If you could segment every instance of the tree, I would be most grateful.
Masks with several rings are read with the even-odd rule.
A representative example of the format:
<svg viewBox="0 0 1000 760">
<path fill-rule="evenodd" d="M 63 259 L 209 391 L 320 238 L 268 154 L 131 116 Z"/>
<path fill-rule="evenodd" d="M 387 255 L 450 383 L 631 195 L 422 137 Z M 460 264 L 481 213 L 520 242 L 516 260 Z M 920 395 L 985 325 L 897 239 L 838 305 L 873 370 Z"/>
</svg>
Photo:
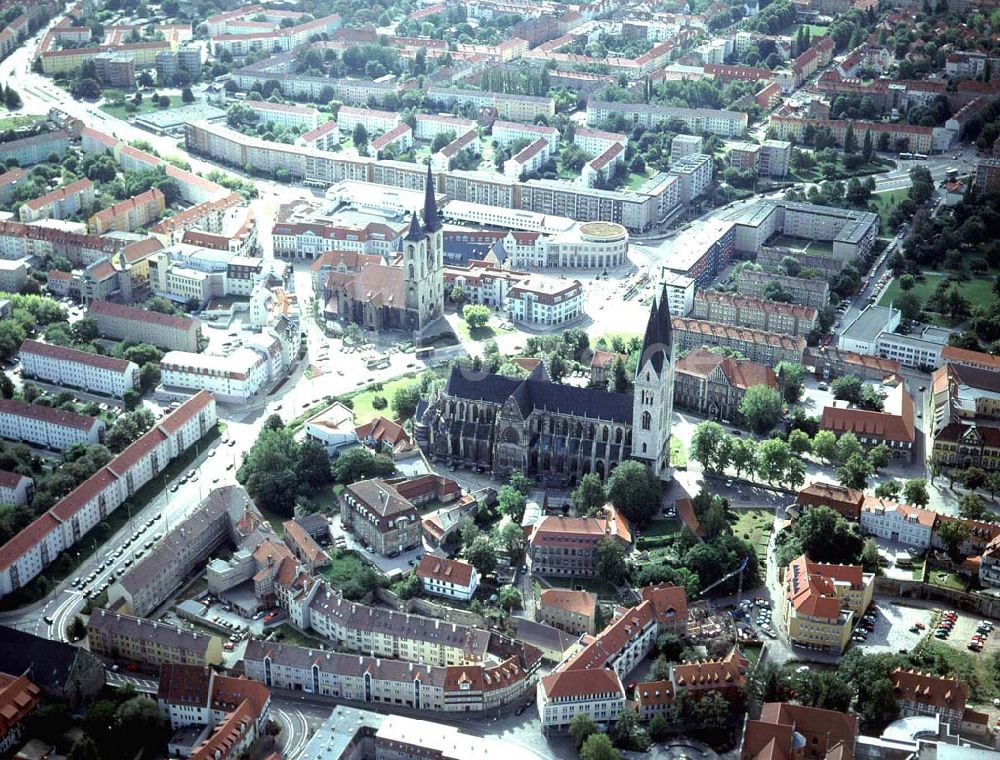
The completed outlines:
<svg viewBox="0 0 1000 760">
<path fill-rule="evenodd" d="M 891 479 L 880 483 L 875 490 L 875 496 L 879 498 L 887 499 L 891 501 L 897 501 L 901 490 L 901 486 L 898 481 Z"/>
<path fill-rule="evenodd" d="M 836 446 L 836 461 L 839 463 L 844 463 L 855 456 L 864 456 L 864 450 L 854 433 L 850 431 L 844 433 L 838 438 Z"/>
<path fill-rule="evenodd" d="M 355 127 L 352 134 L 352 140 L 353 144 L 360 154 L 366 152 L 369 140 L 369 136 L 367 130 L 363 124 L 359 123 Z"/>
<path fill-rule="evenodd" d="M 612 362 L 611 371 L 611 379 L 609 384 L 609 388 L 612 392 L 619 393 L 624 393 L 628 391 L 630 385 L 625 365 L 625 361 L 621 356 L 617 356 Z"/>
<path fill-rule="evenodd" d="M 783 566 L 802 553 L 807 554 L 814 562 L 834 562 L 850 564 L 857 560 L 863 547 L 863 539 L 856 524 L 851 523 L 830 507 L 807 507 L 802 515 L 782 537 L 778 553 L 778 564 Z"/>
<path fill-rule="evenodd" d="M 650 736 L 654 742 L 662 742 L 668 737 L 670 728 L 669 723 L 665 717 L 661 714 L 656 714 L 650 721 L 648 729 Z"/>
<path fill-rule="evenodd" d="M 421 398 L 420 384 L 415 382 L 404 385 L 396 389 L 393 396 L 392 403 L 392 407 L 398 420 L 404 422 L 414 417 Z"/>
<path fill-rule="evenodd" d="M 970 490 L 977 490 L 986 485 L 988 477 L 986 471 L 978 467 L 970 467 L 964 472 L 963 485 Z"/>
<path fill-rule="evenodd" d="M 658 637 L 656 645 L 657 651 L 670 662 L 679 662 L 682 658 L 686 646 L 682 638 L 675 633 L 667 632 Z"/>
<path fill-rule="evenodd" d="M 617 749 L 613 746 L 610 738 L 604 734 L 596 733 L 591 735 L 586 739 L 581 748 L 579 754 L 580 760 L 620 760 L 620 754 Z"/>
<path fill-rule="evenodd" d="M 836 458 L 836 450 L 837 440 L 835 434 L 830 431 L 823 430 L 817 432 L 812 441 L 812 450 L 815 455 L 828 462 L 832 463 Z"/>
<path fill-rule="evenodd" d="M 0 370 L 0 398 L 7 399 L 12 399 L 14 395 L 15 389 L 13 382 L 10 378 L 4 371 Z"/>
<path fill-rule="evenodd" d="M 491 313 L 488 306 L 476 304 L 466 304 L 463 308 L 463 318 L 471 331 L 483 329 L 487 324 Z"/>
<path fill-rule="evenodd" d="M 290 432 L 283 428 L 277 430 L 264 427 L 246 455 L 237 473 L 237 480 L 246 487 L 249 494 L 261 508 L 289 518 L 293 516 L 299 482 L 296 467 L 298 445 Z"/>
<path fill-rule="evenodd" d="M 923 307 L 923 303 L 920 297 L 914 291 L 907 291 L 900 294 L 894 305 L 900 310 L 901 316 L 904 320 L 916 321 L 920 319 Z"/>
<path fill-rule="evenodd" d="M 730 704 L 719 691 L 711 690 L 696 703 L 696 712 L 699 723 L 699 728 L 710 731 L 717 731 L 723 729 L 727 724 L 731 708 Z"/>
<path fill-rule="evenodd" d="M 465 559 L 473 565 L 482 576 L 486 576 L 495 570 L 497 563 L 497 552 L 492 540 L 489 536 L 481 534 L 473 539 L 471 543 L 465 550 Z"/>
<path fill-rule="evenodd" d="M 526 547 L 526 540 L 524 532 L 518 523 L 510 522 L 506 522 L 500 530 L 499 535 L 499 540 L 503 548 L 511 559 L 512 564 L 519 564 L 523 557 Z"/>
<path fill-rule="evenodd" d="M 742 417 L 755 433 L 764 434 L 773 428 L 781 418 L 783 414 L 783 404 L 781 395 L 778 391 L 763 384 L 759 384 L 749 387 L 739 405 L 739 411 Z"/>
<path fill-rule="evenodd" d="M 608 498 L 623 514 L 631 522 L 639 527 L 643 527 L 660 510 L 661 484 L 646 465 L 634 460 L 628 460 L 618 465 L 611 476 L 608 488 Z"/>
<path fill-rule="evenodd" d="M 517 609 L 523 609 L 523 601 L 521 593 L 518 589 L 512 586 L 504 586 L 499 591 L 497 595 L 497 602 L 500 607 L 508 612 Z"/>
<path fill-rule="evenodd" d="M 987 509 L 984 501 L 979 495 L 972 493 L 967 493 L 962 496 L 959 502 L 959 515 L 964 518 L 969 520 L 993 522 L 996 520 L 995 514 L 991 511 Z"/>
<path fill-rule="evenodd" d="M 607 497 L 603 484 L 599 476 L 594 473 L 588 473 L 582 477 L 576 489 L 572 492 L 571 497 L 578 516 L 591 516 L 597 514 L 605 505 Z"/>
<path fill-rule="evenodd" d="M 754 469 L 758 477 L 769 483 L 782 482 L 791 458 L 791 450 L 786 442 L 779 439 L 768 439 L 758 444 L 755 454 Z"/>
<path fill-rule="evenodd" d="M 874 156 L 874 148 L 871 130 L 866 130 L 862 150 L 862 155 L 865 163 L 871 163 L 872 159 Z M 866 95 L 865 100 L 870 100 Z"/>
<path fill-rule="evenodd" d="M 961 546 L 965 543 L 969 535 L 969 530 L 968 526 L 965 522 L 957 520 L 950 520 L 942 523 L 938 529 L 938 536 L 948 554 L 953 558 L 958 558 Z"/>
<path fill-rule="evenodd" d="M 929 502 L 929 497 L 926 480 L 922 478 L 917 478 L 906 481 L 903 486 L 902 491 L 902 495 L 905 502 L 912 505 L 920 507 L 925 507 Z"/>
<path fill-rule="evenodd" d="M 788 444 L 794 454 L 800 455 L 810 453 L 812 445 L 809 435 L 804 430 L 796 429 L 790 432 L 788 436 Z"/>
<path fill-rule="evenodd" d="M 725 430 L 718 422 L 705 422 L 697 425 L 691 439 L 691 456 L 705 468 L 709 469 L 715 460 L 716 453 L 721 443 L 728 435 Z"/>
<path fill-rule="evenodd" d="M 329 459 L 323 445 L 314 439 L 306 438 L 299 447 L 295 469 L 301 489 L 314 493 L 334 482 Z"/>
<path fill-rule="evenodd" d="M 183 103 L 188 104 L 193 103 L 196 99 L 190 87 L 183 87 L 181 95 Z"/>
<path fill-rule="evenodd" d="M 577 712 L 570 721 L 569 732 L 578 750 L 582 747 L 588 738 L 598 732 L 598 728 L 590 716 L 584 712 Z"/>
<path fill-rule="evenodd" d="M 878 572 L 881 565 L 881 558 L 879 554 L 877 545 L 873 539 L 870 538 L 865 540 L 860 557 L 860 563 L 866 572 L 870 572 L 874 573 Z"/>
<path fill-rule="evenodd" d="M 850 685 L 835 671 L 810 671 L 803 674 L 796 679 L 796 698 L 802 705 L 841 712 L 848 712 L 853 698 L 853 691 Z"/>
<path fill-rule="evenodd" d="M 867 454 L 868 461 L 875 472 L 876 471 L 883 469 L 891 462 L 892 456 L 890 449 L 884 444 L 878 444 L 869 450 Z"/>
<path fill-rule="evenodd" d="M 598 542 L 594 550 L 595 565 L 600 577 L 607 580 L 616 585 L 624 579 L 627 573 L 626 556 L 624 548 L 615 539 L 604 537 Z"/>
<path fill-rule="evenodd" d="M 782 395 L 786 403 L 796 403 L 801 398 L 804 388 L 804 382 L 805 368 L 799 363 L 782 361 L 776 366 L 775 371 L 779 381 Z"/>
<path fill-rule="evenodd" d="M 833 393 L 835 399 L 848 401 L 850 403 L 857 404 L 861 398 L 861 391 L 863 383 L 860 377 L 852 374 L 848 374 L 837 378 L 831 383 L 830 388 Z"/>
<path fill-rule="evenodd" d="M 865 459 L 863 455 L 855 453 L 851 455 L 838 469 L 837 473 L 840 484 L 847 488 L 851 488 L 861 490 L 865 489 L 867 485 L 867 480 L 872 474 L 873 470 L 871 464 Z"/>
<path fill-rule="evenodd" d="M 498 507 L 501 513 L 508 516 L 514 523 L 520 524 L 523 517 L 526 505 L 526 499 L 523 493 L 510 485 L 505 484 L 501 486 L 498 492 Z"/>
<path fill-rule="evenodd" d="M 93 740 L 89 736 L 83 735 L 74 741 L 67 756 L 68 760 L 100 760 L 100 755 L 97 747 Z"/>
<path fill-rule="evenodd" d="M 852 122 L 848 122 L 844 138 L 844 153 L 848 155 L 855 153 L 857 150 L 857 139 L 855 135 Z"/>
<path fill-rule="evenodd" d="M 389 476 L 394 472 L 395 468 L 391 459 L 383 455 L 376 455 L 366 448 L 362 447 L 353 447 L 342 453 L 334 460 L 331 466 L 332 475 L 337 483 L 346 484 L 369 478 Z"/>
<path fill-rule="evenodd" d="M 20 109 L 22 106 L 22 99 L 9 83 L 4 94 L 4 104 L 9 111 L 14 111 Z"/>
<path fill-rule="evenodd" d="M 87 634 L 86 628 L 81 618 L 77 615 L 73 619 L 67 629 L 67 633 L 72 641 L 81 641 Z"/>
</svg>

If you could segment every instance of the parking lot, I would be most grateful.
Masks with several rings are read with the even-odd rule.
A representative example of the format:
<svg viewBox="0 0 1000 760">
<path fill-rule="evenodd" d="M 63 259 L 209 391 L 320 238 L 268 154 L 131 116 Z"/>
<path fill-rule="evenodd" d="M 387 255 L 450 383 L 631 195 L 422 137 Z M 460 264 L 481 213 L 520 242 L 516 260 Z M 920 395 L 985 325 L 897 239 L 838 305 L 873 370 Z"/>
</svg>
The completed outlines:
<svg viewBox="0 0 1000 760">
<path fill-rule="evenodd" d="M 902 650 L 910 651 L 927 632 L 932 622 L 932 612 L 930 608 L 905 605 L 900 603 L 894 603 L 887 599 L 875 599 L 875 611 L 871 632 L 857 631 L 854 637 L 863 636 L 861 641 L 852 639 L 852 645 L 857 646 L 870 653 L 898 653 Z M 923 630 L 914 627 L 922 624 Z"/>
<path fill-rule="evenodd" d="M 71 588 L 79 590 L 88 598 L 96 597 L 108 589 L 115 580 L 123 575 L 133 564 L 144 556 L 165 533 L 156 526 L 162 515 L 157 514 L 143 523 L 136 523 L 134 532 L 116 549 L 108 552 L 91 572 L 84 576 L 76 576 L 70 580 Z"/>
<path fill-rule="evenodd" d="M 340 514 L 331 516 L 330 523 L 331 540 L 335 548 L 357 552 L 365 561 L 374 566 L 380 571 L 391 578 L 396 574 L 404 574 L 410 571 L 424 554 L 425 549 L 422 545 L 393 557 L 383 556 L 364 547 L 359 543 L 353 534 L 342 528 Z"/>
</svg>

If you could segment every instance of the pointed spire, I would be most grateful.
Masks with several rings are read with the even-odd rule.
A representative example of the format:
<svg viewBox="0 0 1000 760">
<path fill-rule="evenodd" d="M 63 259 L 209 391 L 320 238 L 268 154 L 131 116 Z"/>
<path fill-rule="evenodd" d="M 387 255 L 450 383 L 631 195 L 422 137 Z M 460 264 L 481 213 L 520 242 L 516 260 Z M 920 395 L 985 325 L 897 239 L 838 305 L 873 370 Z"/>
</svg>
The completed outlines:
<svg viewBox="0 0 1000 760">
<path fill-rule="evenodd" d="M 424 229 L 428 232 L 436 232 L 442 227 L 439 219 L 437 210 L 433 178 L 430 164 L 428 164 L 425 184 L 424 219 Z"/>
<path fill-rule="evenodd" d="M 425 238 L 419 222 L 418 214 L 415 210 L 411 216 L 410 227 L 404 239 L 408 241 L 419 242 Z"/>
</svg>

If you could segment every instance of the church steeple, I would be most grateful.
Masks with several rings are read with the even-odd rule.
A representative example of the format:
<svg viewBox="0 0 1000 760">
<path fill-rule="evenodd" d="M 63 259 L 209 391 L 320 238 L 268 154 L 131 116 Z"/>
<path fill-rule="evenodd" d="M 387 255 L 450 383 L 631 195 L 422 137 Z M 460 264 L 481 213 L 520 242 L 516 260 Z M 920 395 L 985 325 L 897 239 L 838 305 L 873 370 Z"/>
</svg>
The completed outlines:
<svg viewBox="0 0 1000 760">
<path fill-rule="evenodd" d="M 410 227 L 404 239 L 408 241 L 419 242 L 424 239 L 424 235 L 420 225 L 417 212 L 415 210 L 411 216 Z"/>
<path fill-rule="evenodd" d="M 436 204 L 434 185 L 431 171 L 431 167 L 428 163 L 425 185 L 425 194 L 423 214 L 424 216 L 424 229 L 429 233 L 433 233 L 441 229 L 441 224 L 438 215 Z"/>
</svg>

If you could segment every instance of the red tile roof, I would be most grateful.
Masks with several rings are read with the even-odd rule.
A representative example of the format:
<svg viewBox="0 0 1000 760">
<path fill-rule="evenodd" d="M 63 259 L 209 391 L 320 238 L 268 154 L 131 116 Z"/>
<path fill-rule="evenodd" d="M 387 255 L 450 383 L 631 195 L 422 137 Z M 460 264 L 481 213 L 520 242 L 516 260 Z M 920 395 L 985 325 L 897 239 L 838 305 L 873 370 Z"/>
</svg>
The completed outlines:
<svg viewBox="0 0 1000 760">
<path fill-rule="evenodd" d="M 88 431 L 101 422 L 97 418 L 31 403 L 12 399 L 0 399 L 0 414 L 7 414 L 19 417 L 37 419 L 53 425 Z"/>
<path fill-rule="evenodd" d="M 31 354 L 62 361 L 68 361 L 114 372 L 122 373 L 127 370 L 130 362 L 126 360 L 71 348 L 44 343 L 29 339 L 22 344 L 20 351 L 22 355 L 26 352 Z"/>
<path fill-rule="evenodd" d="M 597 595 L 590 592 L 559 589 L 545 589 L 541 593 L 539 602 L 541 606 L 551 607 L 563 610 L 586 617 L 593 617 L 596 611 L 597 603 Z"/>
<path fill-rule="evenodd" d="M 90 303 L 87 315 L 104 315 L 116 318 L 153 323 L 163 327 L 180 330 L 190 330 L 196 321 L 188 317 L 178 316 L 110 302 L 101 300 L 95 300 Z"/>
<path fill-rule="evenodd" d="M 416 570 L 416 574 L 420 579 L 434 580 L 452 583 L 458 586 L 467 587 L 471 584 L 474 570 L 472 565 L 462 561 L 425 555 L 421 560 Z"/>
<path fill-rule="evenodd" d="M 0 547 L 0 569 L 6 569 L 12 565 L 32 548 L 42 543 L 46 536 L 55 531 L 60 529 L 61 524 L 50 512 L 46 512 L 19 532 Z"/>
<path fill-rule="evenodd" d="M 941 709 L 964 710 L 968 697 L 969 687 L 959 680 L 940 677 L 914 670 L 897 669 L 892 672 L 890 676 L 897 699 Z"/>
</svg>

